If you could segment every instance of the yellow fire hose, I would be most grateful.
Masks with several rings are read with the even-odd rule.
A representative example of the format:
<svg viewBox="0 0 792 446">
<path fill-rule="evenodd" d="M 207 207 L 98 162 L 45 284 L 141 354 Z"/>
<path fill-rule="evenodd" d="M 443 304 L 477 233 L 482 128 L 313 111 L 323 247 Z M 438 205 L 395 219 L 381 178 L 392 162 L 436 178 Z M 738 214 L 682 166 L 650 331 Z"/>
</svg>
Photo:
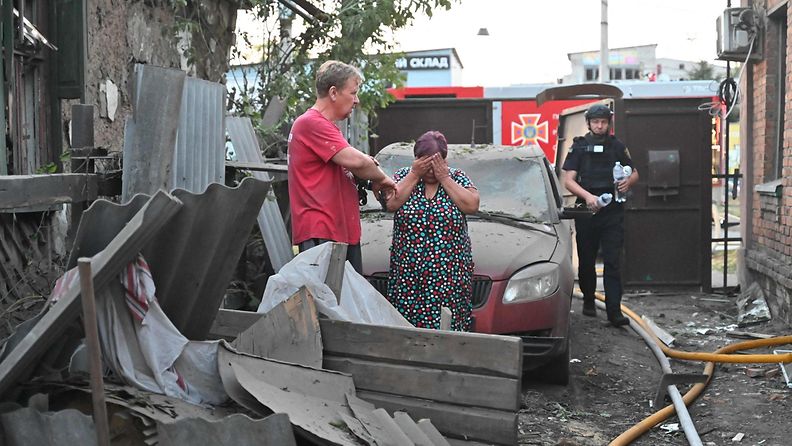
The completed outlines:
<svg viewBox="0 0 792 446">
<path fill-rule="evenodd" d="M 636 313 L 622 304 L 621 311 L 642 327 L 651 336 L 662 351 L 671 358 L 706 362 L 703 374 L 707 375 L 707 382 L 695 384 L 682 398 L 686 406 L 690 405 L 704 390 L 713 376 L 715 363 L 792 363 L 792 353 L 782 354 L 730 354 L 739 351 L 788 344 L 792 343 L 792 336 L 782 336 L 765 339 L 738 342 L 720 348 L 713 353 L 693 352 L 688 352 L 672 349 L 663 344 L 655 334 Z M 675 410 L 673 405 L 669 405 L 647 417 L 620 435 L 611 442 L 609 446 L 621 446 L 628 445 L 658 424 L 674 414 Z M 596 293 L 597 299 L 604 302 L 604 295 Z"/>
</svg>

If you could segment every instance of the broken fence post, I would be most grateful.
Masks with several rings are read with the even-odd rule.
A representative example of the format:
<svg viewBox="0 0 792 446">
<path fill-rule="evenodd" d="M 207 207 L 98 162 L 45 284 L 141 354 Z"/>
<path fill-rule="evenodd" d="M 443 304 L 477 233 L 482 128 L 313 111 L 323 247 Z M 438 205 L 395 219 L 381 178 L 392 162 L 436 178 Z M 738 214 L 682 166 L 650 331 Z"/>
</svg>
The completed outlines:
<svg viewBox="0 0 792 446">
<path fill-rule="evenodd" d="M 80 258 L 78 262 L 81 290 L 81 296 L 85 334 L 85 340 L 90 360 L 90 380 L 93 408 L 93 416 L 97 439 L 97 445 L 102 446 L 110 446 L 108 421 L 104 395 L 101 356 L 98 333 L 94 291 L 91 267 L 91 258 Z"/>
<path fill-rule="evenodd" d="M 339 304 L 340 304 L 342 285 L 343 287 L 343 275 L 347 252 L 347 244 L 334 242 L 326 275 L 325 282 L 335 295 Z"/>
</svg>

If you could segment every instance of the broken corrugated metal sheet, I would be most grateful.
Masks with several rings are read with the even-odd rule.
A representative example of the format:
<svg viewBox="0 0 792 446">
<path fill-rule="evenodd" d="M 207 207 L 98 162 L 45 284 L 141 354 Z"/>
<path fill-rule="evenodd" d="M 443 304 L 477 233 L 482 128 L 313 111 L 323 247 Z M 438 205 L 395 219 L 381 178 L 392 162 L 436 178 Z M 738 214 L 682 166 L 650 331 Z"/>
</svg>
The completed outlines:
<svg viewBox="0 0 792 446">
<path fill-rule="evenodd" d="M 74 409 L 69 409 L 57 412 L 50 412 L 42 413 L 34 409 L 28 407 L 1 414 L 0 421 L 3 431 L 3 444 L 7 446 L 27 446 L 31 445 L 42 446 L 75 445 L 82 445 L 89 446 L 96 445 L 96 436 L 92 417 Z"/>
<path fill-rule="evenodd" d="M 237 188 L 231 188 L 215 183 L 211 184 L 203 194 L 195 194 L 182 190 L 174 190 L 172 194 L 184 204 L 183 208 L 169 224 L 142 250 L 149 264 L 157 287 L 157 296 L 164 311 L 183 335 L 192 340 L 204 340 L 208 334 L 249 235 L 256 216 L 271 184 L 251 178 L 245 178 Z"/>
<path fill-rule="evenodd" d="M 220 420 L 212 421 L 201 419 L 188 419 L 168 424 L 158 423 L 158 445 L 163 446 L 192 446 L 206 444 L 221 446 L 255 446 L 262 445 L 295 446 L 296 442 L 288 416 L 284 414 L 274 414 L 259 420 L 254 420 L 245 415 L 237 414 Z"/>
<path fill-rule="evenodd" d="M 270 192 L 259 213 L 257 219 L 259 226 L 273 270 L 276 274 L 281 267 L 290 261 L 293 257 L 292 245 L 274 192 Z M 234 147 L 238 160 L 243 162 L 260 163 L 264 161 L 250 118 L 228 117 L 226 121 L 229 136 Z M 266 172 L 252 172 L 253 177 L 266 181 L 271 179 L 270 175 Z"/>
<path fill-rule="evenodd" d="M 170 189 L 182 189 L 196 193 L 202 193 L 208 185 L 214 182 L 224 184 L 225 180 L 225 107 L 226 89 L 224 85 L 195 78 L 187 78 L 184 87 L 181 109 L 179 115 L 179 124 L 173 161 Z"/>
<path fill-rule="evenodd" d="M 159 189 L 169 190 L 172 179 L 172 166 L 182 100 L 186 75 L 183 71 L 139 64 L 135 66 L 133 88 L 133 114 L 125 129 L 125 144 L 123 152 L 122 201 L 126 202 L 136 193 L 154 194 Z"/>
</svg>

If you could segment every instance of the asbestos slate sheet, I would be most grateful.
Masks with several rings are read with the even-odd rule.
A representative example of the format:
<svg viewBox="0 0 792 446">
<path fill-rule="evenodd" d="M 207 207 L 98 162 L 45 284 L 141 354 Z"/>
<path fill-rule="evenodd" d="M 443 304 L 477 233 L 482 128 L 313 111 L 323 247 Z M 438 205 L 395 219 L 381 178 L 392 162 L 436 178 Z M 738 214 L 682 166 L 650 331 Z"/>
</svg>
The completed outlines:
<svg viewBox="0 0 792 446">
<path fill-rule="evenodd" d="M 278 272 L 282 266 L 289 262 L 293 257 L 292 244 L 279 208 L 278 202 L 274 192 L 270 192 L 259 213 L 257 219 L 267 250 L 268 255 L 274 272 Z M 228 117 L 226 121 L 228 132 L 239 162 L 263 163 L 264 159 L 250 119 L 246 117 Z M 253 177 L 265 181 L 270 181 L 272 177 L 266 172 L 252 172 Z"/>
<path fill-rule="evenodd" d="M 315 369 L 237 353 L 227 348 L 221 343 L 218 353 L 218 365 L 223 382 L 230 396 L 239 403 L 259 413 L 263 410 L 288 414 L 292 423 L 300 428 L 302 433 L 309 438 L 325 440 L 326 444 L 341 445 L 360 445 L 355 436 L 342 427 L 345 423 L 342 416 L 354 417 L 346 402 L 346 394 L 354 395 L 355 391 L 351 377 L 340 373 Z"/>
<path fill-rule="evenodd" d="M 157 288 L 156 295 L 163 310 L 179 331 L 187 338 L 193 340 L 205 340 L 208 334 L 254 224 L 256 216 L 271 184 L 248 177 L 243 180 L 237 188 L 230 188 L 213 182 L 201 195 L 178 189 L 171 193 L 184 204 L 181 210 L 154 238 L 143 250 L 143 254 L 149 265 Z"/>
<path fill-rule="evenodd" d="M 92 418 L 75 409 L 69 409 L 52 413 L 41 413 L 34 409 L 27 407 L 0 415 L 0 422 L 3 432 L 3 446 L 27 446 L 31 445 L 42 446 L 76 445 L 93 446 L 97 444 L 96 435 Z"/>
<path fill-rule="evenodd" d="M 263 445 L 296 446 L 296 442 L 288 416 L 284 414 L 274 414 L 259 420 L 254 420 L 244 414 L 235 414 L 220 420 L 212 421 L 196 418 L 183 420 L 168 424 L 158 423 L 158 446 L 191 446 L 202 445 L 225 446 L 258 446 Z"/>
<path fill-rule="evenodd" d="M 172 177 L 169 189 L 182 189 L 195 193 L 202 193 L 210 183 L 225 183 L 225 107 L 226 89 L 224 85 L 200 79 L 187 77 L 184 85 L 175 150 L 173 157 Z"/>
</svg>

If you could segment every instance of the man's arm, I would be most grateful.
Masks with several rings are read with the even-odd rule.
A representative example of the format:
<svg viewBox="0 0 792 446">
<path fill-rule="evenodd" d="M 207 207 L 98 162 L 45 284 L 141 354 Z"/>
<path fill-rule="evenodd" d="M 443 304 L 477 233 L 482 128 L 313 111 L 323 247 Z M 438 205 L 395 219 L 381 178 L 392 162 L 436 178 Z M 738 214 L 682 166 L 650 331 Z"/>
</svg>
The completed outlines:
<svg viewBox="0 0 792 446">
<path fill-rule="evenodd" d="M 337 152 L 331 159 L 332 162 L 345 168 L 355 175 L 359 179 L 372 180 L 375 192 L 382 191 L 387 197 L 397 189 L 392 179 L 383 172 L 373 158 L 363 153 L 352 147 L 347 147 Z"/>
<path fill-rule="evenodd" d="M 562 182 L 565 188 L 571 193 L 585 201 L 588 208 L 595 211 L 599 209 L 599 205 L 597 203 L 597 197 L 586 190 L 575 180 L 577 176 L 577 171 L 571 170 L 562 170 Z"/>
<path fill-rule="evenodd" d="M 386 177 L 385 173 L 380 169 L 375 161 L 369 156 L 351 147 L 347 147 L 338 151 L 331 159 L 332 162 L 345 168 L 351 172 L 357 177 L 361 179 L 370 180 L 377 182 L 382 181 L 383 177 Z"/>
</svg>

